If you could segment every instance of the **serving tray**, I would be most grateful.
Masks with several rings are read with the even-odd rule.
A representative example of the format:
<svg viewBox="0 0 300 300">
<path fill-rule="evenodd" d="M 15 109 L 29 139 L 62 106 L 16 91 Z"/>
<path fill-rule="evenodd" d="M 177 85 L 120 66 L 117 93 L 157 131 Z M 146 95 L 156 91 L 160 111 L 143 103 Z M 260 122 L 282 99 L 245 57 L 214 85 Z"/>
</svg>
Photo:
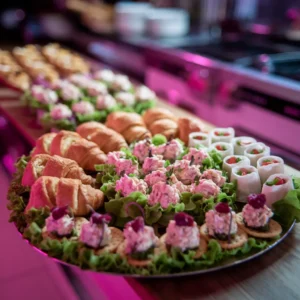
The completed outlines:
<svg viewBox="0 0 300 300">
<path fill-rule="evenodd" d="M 263 255 L 271 250 L 281 243 L 292 231 L 297 221 L 294 221 L 289 228 L 283 229 L 283 231 L 280 238 L 276 240 L 266 248 L 258 252 L 251 255 L 245 255 L 245 257 L 237 258 L 231 258 L 226 260 L 222 262 L 217 266 L 205 269 L 195 271 L 175 273 L 170 274 L 152 275 L 146 275 L 148 276 L 137 274 L 126 274 L 122 273 L 122 274 L 107 272 L 98 272 L 91 270 L 86 269 L 84 270 L 78 266 L 73 264 L 67 263 L 61 260 L 48 256 L 48 254 L 44 252 L 40 249 L 30 244 L 28 240 L 25 240 L 30 246 L 40 254 L 47 257 L 51 259 L 55 262 L 67 266 L 71 268 L 76 268 L 82 271 L 92 272 L 106 274 L 117 276 L 127 277 L 141 279 L 151 278 L 155 279 L 164 278 L 168 279 L 169 278 L 174 278 L 191 276 L 210 273 L 212 272 L 219 271 L 235 266 L 245 263 Z"/>
</svg>

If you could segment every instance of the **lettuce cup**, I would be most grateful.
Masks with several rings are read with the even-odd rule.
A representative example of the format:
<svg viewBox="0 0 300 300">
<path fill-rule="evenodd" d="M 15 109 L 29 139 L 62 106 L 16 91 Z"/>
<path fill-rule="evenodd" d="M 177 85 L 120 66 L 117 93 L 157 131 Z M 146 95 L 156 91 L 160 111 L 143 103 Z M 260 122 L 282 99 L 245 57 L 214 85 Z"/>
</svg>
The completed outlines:
<svg viewBox="0 0 300 300">
<path fill-rule="evenodd" d="M 222 142 L 231 143 L 231 142 L 235 135 L 235 132 L 233 128 L 229 127 L 230 128 L 217 128 L 213 129 L 210 133 L 212 143 L 218 142 Z"/>
<path fill-rule="evenodd" d="M 266 157 L 261 157 L 257 162 L 257 167 L 261 180 L 263 184 L 271 175 L 280 173 L 284 173 L 284 163 L 283 159 L 277 156 L 264 156 Z"/>
<path fill-rule="evenodd" d="M 269 156 L 270 154 L 270 147 L 267 146 L 263 143 L 257 142 L 259 143 L 254 143 L 247 147 L 244 152 L 244 155 L 250 159 L 250 161 L 251 165 L 256 167 L 258 159 L 265 156 Z"/>
<path fill-rule="evenodd" d="M 224 142 L 215 142 L 217 143 L 213 143 L 210 147 L 209 150 L 216 150 L 221 156 L 223 160 L 225 157 L 233 155 L 233 148 L 232 144 Z"/>
<path fill-rule="evenodd" d="M 228 173 L 229 177 L 230 178 L 232 170 L 235 167 L 250 166 L 250 161 L 248 157 L 240 155 L 229 155 L 224 158 L 223 163 L 222 169 Z"/>
<path fill-rule="evenodd" d="M 274 174 L 269 177 L 263 185 L 262 189 L 262 193 L 265 194 L 266 198 L 266 203 L 268 207 L 272 208 L 272 204 L 277 201 L 283 199 L 289 191 L 294 189 L 294 187 L 293 182 L 291 177 L 283 174 L 277 173 L 279 174 Z"/>
<path fill-rule="evenodd" d="M 234 154 L 237 155 L 244 155 L 244 152 L 246 148 L 252 144 L 257 142 L 256 139 L 252 138 L 253 137 L 241 136 L 243 137 L 239 137 L 233 138 L 232 143 L 234 147 Z"/>
<path fill-rule="evenodd" d="M 203 146 L 208 148 L 209 147 L 211 143 L 211 139 L 209 134 L 204 133 L 200 132 L 194 132 L 189 134 L 189 144 L 188 146 L 190 147 Z"/>
<path fill-rule="evenodd" d="M 237 201 L 242 202 L 247 202 L 247 198 L 249 194 L 255 193 L 257 194 L 261 192 L 261 183 L 260 178 L 258 172 L 256 168 L 252 166 L 243 166 L 241 167 L 237 166 L 232 169 L 232 171 L 230 181 L 232 182 L 236 180 L 237 180 Z"/>
</svg>

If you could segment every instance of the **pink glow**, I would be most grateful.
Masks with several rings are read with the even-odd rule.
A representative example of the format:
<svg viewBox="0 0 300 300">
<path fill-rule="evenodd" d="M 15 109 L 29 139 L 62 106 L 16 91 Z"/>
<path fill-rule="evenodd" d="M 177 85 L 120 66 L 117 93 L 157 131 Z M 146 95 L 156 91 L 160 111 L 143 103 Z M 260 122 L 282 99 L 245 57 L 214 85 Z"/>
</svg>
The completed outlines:
<svg viewBox="0 0 300 300">
<path fill-rule="evenodd" d="M 197 64 L 208 67 L 212 65 L 211 60 L 202 56 L 196 55 L 189 53 L 183 53 L 182 55 L 184 60 Z"/>
<path fill-rule="evenodd" d="M 15 164 L 15 158 L 13 158 L 13 156 L 9 154 L 7 154 L 2 157 L 2 162 L 4 166 L 8 171 L 11 175 L 12 174 L 16 171 L 14 164 Z"/>
<path fill-rule="evenodd" d="M 259 34 L 266 35 L 270 33 L 271 31 L 270 27 L 266 25 L 258 24 L 253 24 L 252 27 L 252 32 Z"/>
</svg>

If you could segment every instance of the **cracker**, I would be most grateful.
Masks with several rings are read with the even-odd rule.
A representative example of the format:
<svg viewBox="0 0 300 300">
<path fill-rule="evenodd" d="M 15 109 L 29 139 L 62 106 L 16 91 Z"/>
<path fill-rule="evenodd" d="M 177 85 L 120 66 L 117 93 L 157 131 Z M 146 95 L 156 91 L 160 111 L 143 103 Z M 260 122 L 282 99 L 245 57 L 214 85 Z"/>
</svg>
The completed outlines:
<svg viewBox="0 0 300 300">
<path fill-rule="evenodd" d="M 278 236 L 282 233 L 282 229 L 281 225 L 277 222 L 275 220 L 271 219 L 269 223 L 269 230 L 265 232 L 256 231 L 256 230 L 249 228 L 245 225 L 242 215 L 242 213 L 238 213 L 236 216 L 236 221 L 238 225 L 239 226 L 248 234 L 251 236 L 259 238 L 274 238 Z"/>
<path fill-rule="evenodd" d="M 111 239 L 108 245 L 103 247 L 104 248 L 96 249 L 94 250 L 95 254 L 99 255 L 105 252 L 113 253 L 117 250 L 119 246 L 123 241 L 124 240 L 123 233 L 122 231 L 114 227 L 110 227 L 111 233 Z"/>
<path fill-rule="evenodd" d="M 151 259 L 145 260 L 140 260 L 134 259 L 127 255 L 126 256 L 125 249 L 125 242 L 124 242 L 120 244 L 117 250 L 117 252 L 121 257 L 126 258 L 129 264 L 136 267 L 144 267 L 148 266 L 151 262 L 152 261 Z"/>
<path fill-rule="evenodd" d="M 79 238 L 76 236 L 66 237 L 58 237 L 57 235 L 53 234 L 52 233 L 47 231 L 46 226 L 44 226 L 42 230 L 42 235 L 43 239 L 48 239 L 46 238 L 55 239 L 59 241 L 61 241 L 64 239 L 62 238 L 66 238 L 71 241 L 75 241 Z"/>
<path fill-rule="evenodd" d="M 215 239 L 220 245 L 222 249 L 229 249 L 227 250 L 238 248 L 242 246 L 248 241 L 248 237 L 246 232 L 242 229 L 239 226 L 237 233 L 236 233 L 234 238 L 231 238 L 230 244 L 228 241 L 224 241 L 213 238 L 208 235 L 206 224 L 203 224 L 200 229 L 200 235 L 208 241 L 211 239 Z"/>
<path fill-rule="evenodd" d="M 208 244 L 207 246 L 207 241 L 204 239 L 200 238 L 200 243 L 198 248 L 192 251 L 196 251 L 195 252 L 194 258 L 197 259 L 201 257 L 207 250 Z M 160 239 L 160 245 L 159 250 L 157 254 L 165 253 L 169 252 L 168 251 L 165 241 L 166 237 L 166 234 L 164 234 Z"/>
</svg>

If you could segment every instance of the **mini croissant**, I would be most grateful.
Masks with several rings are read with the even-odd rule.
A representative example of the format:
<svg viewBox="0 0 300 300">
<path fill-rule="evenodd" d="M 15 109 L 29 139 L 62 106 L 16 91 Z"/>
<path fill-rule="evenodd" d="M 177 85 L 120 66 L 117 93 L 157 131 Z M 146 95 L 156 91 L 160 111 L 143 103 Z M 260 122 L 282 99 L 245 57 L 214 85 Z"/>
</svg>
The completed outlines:
<svg viewBox="0 0 300 300">
<path fill-rule="evenodd" d="M 61 178 L 66 178 L 79 179 L 82 183 L 91 185 L 94 181 L 92 177 L 85 174 L 82 168 L 81 169 L 75 161 L 57 156 L 58 155 L 51 156 L 47 154 L 38 154 L 31 159 L 28 163 L 24 171 L 22 182 L 22 186 L 32 186 L 37 179 L 42 176 L 51 176 Z"/>
<path fill-rule="evenodd" d="M 52 141 L 57 134 L 55 133 L 47 133 L 43 135 L 36 141 L 36 145 L 31 155 L 33 156 L 39 154 L 50 154 L 50 148 Z"/>
<path fill-rule="evenodd" d="M 109 114 L 106 122 L 106 126 L 114 130 L 123 135 L 128 144 L 132 143 L 132 142 L 152 137 L 150 131 L 146 128 L 141 116 L 135 113 L 121 112 L 114 112 Z"/>
<path fill-rule="evenodd" d="M 95 122 L 88 122 L 79 126 L 76 130 L 80 135 L 88 140 L 93 142 L 97 144 L 104 153 L 110 153 L 108 152 L 118 151 L 122 148 L 127 148 L 128 146 L 123 136 L 117 132 L 99 123 Z"/>
<path fill-rule="evenodd" d="M 167 139 L 175 138 L 177 136 L 178 132 L 178 128 L 177 119 L 169 110 L 162 108 L 151 108 L 153 109 L 149 109 L 144 113 L 143 118 L 144 121 L 150 131 L 152 135 L 159 134 L 161 134 L 167 137 Z"/>
<path fill-rule="evenodd" d="M 84 185 L 79 179 L 59 178 L 47 176 L 42 176 L 32 185 L 29 202 L 25 211 L 27 211 L 32 208 L 39 208 L 47 206 L 51 209 L 56 206 L 60 207 L 68 205 L 72 210 L 74 216 L 85 216 L 90 212 L 91 208 L 95 210 L 101 207 L 104 202 L 104 194 L 99 189 L 95 189 L 88 185 Z"/>
<path fill-rule="evenodd" d="M 204 130 L 204 125 L 199 121 L 195 119 L 185 118 L 183 117 L 178 119 L 179 135 L 179 139 L 181 139 L 187 146 L 189 139 L 189 134 L 193 132 L 200 132 Z"/>
</svg>

